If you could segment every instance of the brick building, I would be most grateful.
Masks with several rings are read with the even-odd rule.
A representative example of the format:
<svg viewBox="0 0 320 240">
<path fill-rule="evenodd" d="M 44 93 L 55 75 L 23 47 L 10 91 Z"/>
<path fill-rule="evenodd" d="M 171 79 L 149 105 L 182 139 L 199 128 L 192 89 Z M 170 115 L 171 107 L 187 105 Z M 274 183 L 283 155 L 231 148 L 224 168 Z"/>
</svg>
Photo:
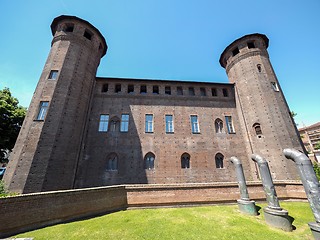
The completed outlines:
<svg viewBox="0 0 320 240">
<path fill-rule="evenodd" d="M 250 34 L 235 40 L 221 53 L 220 64 L 226 71 L 231 83 L 217 83 L 161 80 L 111 78 L 95 77 L 100 60 L 107 52 L 107 44 L 100 31 L 88 22 L 73 16 L 59 16 L 53 20 L 51 27 L 53 36 L 52 46 L 11 157 L 4 179 L 10 190 L 14 192 L 32 192 L 100 186 L 119 184 L 156 183 L 166 184 L 177 183 L 231 182 L 236 180 L 233 166 L 227 161 L 232 155 L 241 158 L 247 180 L 257 180 L 259 176 L 256 165 L 249 159 L 252 153 L 260 154 L 268 160 L 273 177 L 277 180 L 292 180 L 298 178 L 294 164 L 283 156 L 282 149 L 290 147 L 302 150 L 301 142 L 291 116 L 284 96 L 270 62 L 267 49 L 270 40 L 263 34 Z"/>
<path fill-rule="evenodd" d="M 299 128 L 299 131 L 301 138 L 306 150 L 307 150 L 309 158 L 314 161 L 319 162 L 320 162 L 320 150 L 318 146 L 320 143 L 320 122 L 313 124 L 312 125 L 301 128 Z"/>
</svg>

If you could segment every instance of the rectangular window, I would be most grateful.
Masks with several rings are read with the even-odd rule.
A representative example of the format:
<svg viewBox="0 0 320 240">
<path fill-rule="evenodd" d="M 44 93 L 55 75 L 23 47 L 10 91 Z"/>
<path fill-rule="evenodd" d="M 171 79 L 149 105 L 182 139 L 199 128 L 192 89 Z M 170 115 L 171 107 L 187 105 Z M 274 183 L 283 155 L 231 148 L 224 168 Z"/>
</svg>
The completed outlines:
<svg viewBox="0 0 320 240">
<path fill-rule="evenodd" d="M 115 87 L 115 93 L 117 93 L 121 92 L 121 84 L 116 84 Z"/>
<path fill-rule="evenodd" d="M 56 80 L 57 79 L 58 71 L 59 70 L 51 70 L 49 76 L 48 80 L 49 79 L 52 80 Z"/>
<path fill-rule="evenodd" d="M 194 88 L 193 87 L 189 87 L 189 94 L 190 96 L 194 96 L 195 94 Z"/>
<path fill-rule="evenodd" d="M 74 28 L 74 24 L 68 23 L 67 25 L 66 23 L 65 30 L 63 31 L 68 32 L 73 32 Z"/>
<path fill-rule="evenodd" d="M 174 133 L 174 126 L 173 119 L 173 115 L 165 115 L 166 129 L 166 133 Z"/>
<path fill-rule="evenodd" d="M 227 127 L 229 135 L 231 133 L 235 133 L 235 130 L 233 126 L 232 117 L 230 116 L 225 116 L 226 122 Z"/>
<path fill-rule="evenodd" d="M 41 101 L 39 106 L 39 110 L 36 120 L 44 120 L 46 115 L 47 110 L 49 105 L 49 102 L 47 101 Z"/>
<path fill-rule="evenodd" d="M 169 86 L 165 86 L 165 94 L 170 95 L 171 95 L 171 87 Z"/>
<path fill-rule="evenodd" d="M 153 86 L 153 94 L 159 94 L 159 86 Z"/>
<path fill-rule="evenodd" d="M 278 86 L 276 82 L 271 82 L 272 87 L 274 91 L 278 92 L 279 90 Z"/>
<path fill-rule="evenodd" d="M 233 56 L 237 56 L 235 55 L 239 54 L 239 50 L 238 47 L 236 48 L 232 51 Z"/>
<path fill-rule="evenodd" d="M 247 45 L 249 49 L 255 48 L 255 46 L 254 42 L 248 42 Z"/>
<path fill-rule="evenodd" d="M 223 95 L 224 97 L 228 97 L 228 90 L 225 88 L 223 88 Z"/>
<path fill-rule="evenodd" d="M 217 89 L 216 88 L 212 88 L 211 90 L 212 94 L 212 96 L 217 96 Z"/>
<path fill-rule="evenodd" d="M 198 116 L 196 115 L 191 115 L 190 118 L 191 121 L 191 125 L 192 133 L 200 133 L 199 123 L 198 120 Z"/>
<path fill-rule="evenodd" d="M 145 117 L 145 132 L 148 133 L 153 133 L 153 115 L 151 114 L 146 114 Z"/>
<path fill-rule="evenodd" d="M 128 85 L 128 93 L 133 93 L 134 91 L 134 85 Z"/>
<path fill-rule="evenodd" d="M 89 40 L 91 40 L 93 35 L 93 34 L 86 29 L 83 36 Z"/>
<path fill-rule="evenodd" d="M 200 95 L 202 96 L 206 96 L 206 89 L 202 87 L 200 89 Z"/>
<path fill-rule="evenodd" d="M 120 131 L 123 132 L 128 132 L 129 120 L 129 114 L 122 114 L 121 119 L 121 124 Z"/>
<path fill-rule="evenodd" d="M 102 89 L 101 91 L 104 92 L 108 92 L 108 84 L 103 84 Z"/>
<path fill-rule="evenodd" d="M 102 114 L 100 115 L 99 128 L 99 132 L 106 132 L 108 131 L 109 115 Z"/>
<path fill-rule="evenodd" d="M 147 89 L 146 85 L 141 85 L 140 88 L 140 93 L 142 94 L 146 94 L 147 93 Z"/>
<path fill-rule="evenodd" d="M 182 87 L 177 87 L 177 95 L 183 95 L 183 91 Z"/>
</svg>

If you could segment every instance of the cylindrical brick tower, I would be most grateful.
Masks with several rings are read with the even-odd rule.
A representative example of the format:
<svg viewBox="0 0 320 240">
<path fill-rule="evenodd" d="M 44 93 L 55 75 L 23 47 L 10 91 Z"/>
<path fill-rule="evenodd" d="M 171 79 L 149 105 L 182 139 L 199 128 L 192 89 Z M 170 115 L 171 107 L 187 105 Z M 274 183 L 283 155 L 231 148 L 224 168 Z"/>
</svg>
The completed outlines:
<svg viewBox="0 0 320 240">
<path fill-rule="evenodd" d="M 303 149 L 301 142 L 287 104 L 274 71 L 270 62 L 268 53 L 267 51 L 269 40 L 265 35 L 259 34 L 250 34 L 236 40 L 227 47 L 221 55 L 220 60 L 221 66 L 225 68 L 230 82 L 235 83 L 236 105 L 239 116 L 241 126 L 247 132 L 245 139 L 248 154 L 254 153 L 261 155 L 267 159 L 269 163 L 272 175 L 275 180 L 293 180 L 298 179 L 298 174 L 294 165 L 286 160 L 282 152 L 283 148 L 294 148 L 299 150 Z M 251 163 L 252 170 L 257 171 L 256 167 Z"/>
<path fill-rule="evenodd" d="M 53 37 L 51 49 L 30 105 L 11 157 L 4 179 L 11 192 L 23 193 L 65 189 L 73 188 L 78 160 L 93 89 L 95 82 L 96 72 L 101 58 L 106 54 L 107 44 L 101 33 L 90 23 L 77 17 L 63 15 L 54 19 L 51 25 Z"/>
</svg>

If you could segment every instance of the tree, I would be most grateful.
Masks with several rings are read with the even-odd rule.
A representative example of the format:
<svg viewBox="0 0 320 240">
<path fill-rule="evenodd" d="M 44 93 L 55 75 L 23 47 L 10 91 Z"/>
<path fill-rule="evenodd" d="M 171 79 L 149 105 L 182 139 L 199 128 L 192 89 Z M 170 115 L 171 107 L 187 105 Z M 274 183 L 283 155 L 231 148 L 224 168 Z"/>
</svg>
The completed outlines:
<svg viewBox="0 0 320 240">
<path fill-rule="evenodd" d="M 297 113 L 293 112 L 295 111 L 290 111 L 290 114 L 292 117 L 293 118 L 297 116 Z"/>
<path fill-rule="evenodd" d="M 14 146 L 16 139 L 18 135 L 26 113 L 26 108 L 19 105 L 19 101 L 11 95 L 9 88 L 5 88 L 2 90 L 0 90 L 0 162 L 3 163 L 8 162 L 7 154 L 12 151 L 12 149 Z"/>
<path fill-rule="evenodd" d="M 293 111 L 290 111 L 290 114 L 296 126 L 298 127 L 299 124 L 295 123 L 295 118 L 297 115 L 298 114 Z"/>
<path fill-rule="evenodd" d="M 315 150 L 319 150 L 320 148 L 320 141 L 319 141 L 315 144 L 314 148 Z"/>
</svg>

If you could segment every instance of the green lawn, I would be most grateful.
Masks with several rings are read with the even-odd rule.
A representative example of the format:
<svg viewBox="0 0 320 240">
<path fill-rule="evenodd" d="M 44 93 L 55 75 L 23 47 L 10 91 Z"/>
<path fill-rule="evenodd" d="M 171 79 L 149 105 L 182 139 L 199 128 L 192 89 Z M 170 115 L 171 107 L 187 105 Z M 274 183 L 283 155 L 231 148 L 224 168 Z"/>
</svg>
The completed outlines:
<svg viewBox="0 0 320 240">
<path fill-rule="evenodd" d="M 90 219 L 65 224 L 61 224 L 18 235 L 15 237 L 34 237 L 34 239 L 110 239 L 117 240 L 124 239 L 128 240 L 141 239 L 162 239 L 197 239 L 201 240 L 210 239 L 228 240 L 233 239 L 246 239 L 273 240 L 300 239 L 307 240 L 313 238 L 307 223 L 314 220 L 309 204 L 305 202 L 281 202 L 281 207 L 289 211 L 289 215 L 295 219 L 293 225 L 297 228 L 292 232 L 285 232 L 268 226 L 265 223 L 262 209 L 259 211 L 261 215 L 256 217 L 244 215 L 239 212 L 237 205 L 226 205 L 199 207 L 175 208 L 143 209 L 122 211 Z M 262 207 L 267 205 L 258 203 L 257 206 Z"/>
</svg>

